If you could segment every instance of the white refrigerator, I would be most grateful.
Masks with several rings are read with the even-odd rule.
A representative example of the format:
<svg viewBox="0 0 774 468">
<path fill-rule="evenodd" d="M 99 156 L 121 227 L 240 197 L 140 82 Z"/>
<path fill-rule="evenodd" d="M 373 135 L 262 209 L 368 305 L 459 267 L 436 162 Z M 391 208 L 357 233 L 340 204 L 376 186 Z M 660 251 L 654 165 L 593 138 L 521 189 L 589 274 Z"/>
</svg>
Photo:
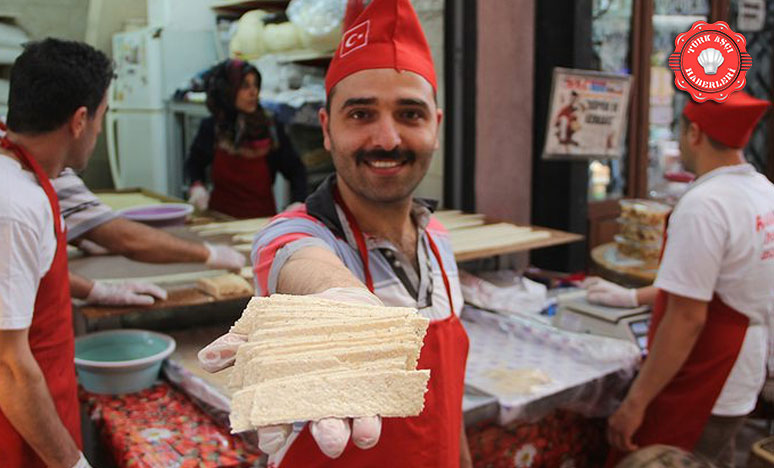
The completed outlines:
<svg viewBox="0 0 774 468">
<path fill-rule="evenodd" d="M 184 87 L 191 78 L 217 61 L 214 30 L 191 31 L 170 29 L 163 27 L 149 27 L 139 30 L 115 34 L 112 39 L 113 56 L 116 66 L 116 78 L 112 84 L 109 96 L 109 110 L 106 117 L 106 134 L 111 175 L 116 188 L 142 187 L 164 194 L 181 196 L 183 161 L 174 159 L 168 139 L 166 102 L 171 99 L 175 90 Z"/>
</svg>

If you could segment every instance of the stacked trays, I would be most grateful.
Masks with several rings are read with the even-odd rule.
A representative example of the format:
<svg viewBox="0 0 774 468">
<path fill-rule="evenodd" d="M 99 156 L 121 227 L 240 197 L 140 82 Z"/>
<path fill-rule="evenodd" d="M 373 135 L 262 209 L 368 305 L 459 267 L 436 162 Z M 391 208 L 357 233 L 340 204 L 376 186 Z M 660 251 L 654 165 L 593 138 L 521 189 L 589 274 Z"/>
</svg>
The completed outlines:
<svg viewBox="0 0 774 468">
<path fill-rule="evenodd" d="M 666 225 L 666 219 L 671 210 L 670 206 L 649 200 L 636 199 L 620 200 L 621 216 L 618 220 L 620 227 L 620 234 L 615 236 L 615 240 L 619 253 L 627 257 L 643 261 L 646 266 L 655 267 L 658 263 L 663 242 L 663 236 Z"/>
<path fill-rule="evenodd" d="M 351 304 L 308 297 L 275 294 L 269 297 L 254 297 L 230 331 L 248 336 L 248 341 L 239 348 L 229 384 L 235 391 L 231 404 L 231 424 L 233 433 L 263 426 L 321 419 L 328 417 L 348 418 L 379 415 L 385 417 L 404 417 L 418 415 L 423 410 L 429 370 L 415 370 L 429 320 L 418 315 L 415 309 Z"/>
</svg>

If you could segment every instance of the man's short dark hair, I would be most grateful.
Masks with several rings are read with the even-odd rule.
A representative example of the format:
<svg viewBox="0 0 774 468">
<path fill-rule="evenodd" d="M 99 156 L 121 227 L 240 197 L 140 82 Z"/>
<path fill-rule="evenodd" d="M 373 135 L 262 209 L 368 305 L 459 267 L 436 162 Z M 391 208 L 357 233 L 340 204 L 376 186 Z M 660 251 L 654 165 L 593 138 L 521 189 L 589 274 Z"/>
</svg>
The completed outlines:
<svg viewBox="0 0 774 468">
<path fill-rule="evenodd" d="M 47 38 L 41 41 L 26 43 L 22 54 L 17 58 L 11 69 L 7 124 L 9 129 L 18 133 L 42 133 L 52 131 L 62 126 L 80 106 L 86 106 L 89 117 L 93 117 L 103 98 L 114 75 L 112 62 L 105 54 L 84 43 Z"/>
</svg>

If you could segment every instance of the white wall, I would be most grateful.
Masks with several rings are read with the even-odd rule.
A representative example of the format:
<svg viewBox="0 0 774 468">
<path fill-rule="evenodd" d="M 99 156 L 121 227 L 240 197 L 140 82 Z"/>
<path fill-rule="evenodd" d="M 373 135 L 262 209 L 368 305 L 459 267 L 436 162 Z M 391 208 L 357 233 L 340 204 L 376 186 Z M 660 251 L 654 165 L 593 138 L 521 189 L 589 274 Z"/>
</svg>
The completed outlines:
<svg viewBox="0 0 774 468">
<path fill-rule="evenodd" d="M 84 40 L 86 21 L 89 0 L 1 0 L 0 5 L 0 15 L 16 17 L 16 23 L 26 31 L 32 39 L 41 39 L 48 36 L 74 40 Z"/>
</svg>

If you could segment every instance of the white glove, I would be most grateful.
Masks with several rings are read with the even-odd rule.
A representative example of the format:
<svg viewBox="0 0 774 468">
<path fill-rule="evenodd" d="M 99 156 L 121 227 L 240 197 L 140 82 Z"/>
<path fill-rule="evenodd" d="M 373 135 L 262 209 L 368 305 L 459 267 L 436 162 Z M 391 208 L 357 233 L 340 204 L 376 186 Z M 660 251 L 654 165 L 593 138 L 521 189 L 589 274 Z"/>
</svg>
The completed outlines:
<svg viewBox="0 0 774 468">
<path fill-rule="evenodd" d="M 206 266 L 212 269 L 240 270 L 246 263 L 246 257 L 231 247 L 224 245 L 214 245 L 205 242 L 204 244 L 209 252 L 208 258 L 206 262 Z"/>
<path fill-rule="evenodd" d="M 189 190 L 189 194 L 188 203 L 192 204 L 200 211 L 205 211 L 208 207 L 210 197 L 209 193 L 205 187 L 200 183 L 194 183 Z"/>
<path fill-rule="evenodd" d="M 151 283 L 141 282 L 125 282 L 113 284 L 99 281 L 95 281 L 93 286 L 86 299 L 86 304 L 109 306 L 121 306 L 150 305 L 154 303 L 156 299 L 166 300 L 167 296 L 167 291 Z"/>
<path fill-rule="evenodd" d="M 73 468 L 92 468 L 82 452 L 79 452 L 79 458 L 77 462 L 71 467 Z"/>
<path fill-rule="evenodd" d="M 626 288 L 597 277 L 587 278 L 582 285 L 587 291 L 587 299 L 592 302 L 614 307 L 619 307 L 632 308 L 638 306 L 637 295 L 637 290 L 633 288 Z"/>
<path fill-rule="evenodd" d="M 340 457 L 351 437 L 355 445 L 363 450 L 375 446 L 379 439 L 381 431 L 381 418 L 376 416 L 353 419 L 351 428 L 347 419 L 329 418 L 311 422 L 310 431 L 318 446 L 325 455 L 332 458 Z M 233 364 L 238 347 L 247 341 L 247 336 L 234 333 L 226 333 L 198 352 L 198 358 L 202 367 L 209 372 L 216 372 Z M 383 305 L 380 299 L 365 289 L 352 287 L 333 288 L 310 296 L 331 300 L 358 304 Z M 265 454 L 273 454 L 283 447 L 292 431 L 292 425 L 277 425 L 258 428 L 259 447 Z"/>
</svg>

